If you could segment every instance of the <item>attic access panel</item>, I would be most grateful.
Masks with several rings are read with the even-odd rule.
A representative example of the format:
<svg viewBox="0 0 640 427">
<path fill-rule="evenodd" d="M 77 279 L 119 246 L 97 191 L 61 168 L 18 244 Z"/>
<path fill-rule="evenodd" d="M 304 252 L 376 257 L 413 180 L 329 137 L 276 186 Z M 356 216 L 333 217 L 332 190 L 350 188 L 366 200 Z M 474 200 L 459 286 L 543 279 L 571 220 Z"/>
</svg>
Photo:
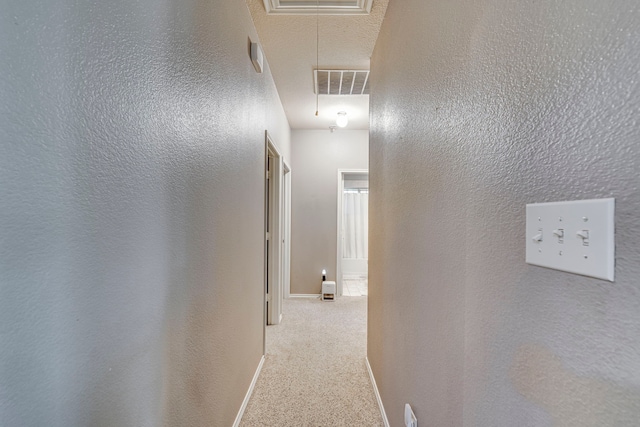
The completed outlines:
<svg viewBox="0 0 640 427">
<path fill-rule="evenodd" d="M 288 0 L 263 0 L 267 14 L 314 14 L 318 13 L 324 15 L 366 15 L 370 13 L 373 0 L 316 0 Z"/>
<path fill-rule="evenodd" d="M 369 74 L 369 70 L 314 70 L 315 83 L 314 88 L 316 93 L 320 95 L 369 95 L 369 89 L 368 80 Z"/>
</svg>

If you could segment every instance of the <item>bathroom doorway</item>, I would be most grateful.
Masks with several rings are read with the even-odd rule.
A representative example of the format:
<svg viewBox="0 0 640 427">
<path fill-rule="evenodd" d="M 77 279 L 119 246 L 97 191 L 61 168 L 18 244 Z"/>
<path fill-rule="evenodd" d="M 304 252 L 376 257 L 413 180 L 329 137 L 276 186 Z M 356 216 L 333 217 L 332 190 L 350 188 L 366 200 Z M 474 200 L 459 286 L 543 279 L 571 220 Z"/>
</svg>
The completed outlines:
<svg viewBox="0 0 640 427">
<path fill-rule="evenodd" d="M 368 294 L 367 282 L 368 278 L 368 201 L 369 189 L 368 170 L 338 170 L 338 228 L 337 251 L 337 274 L 338 296 L 360 296 Z"/>
</svg>

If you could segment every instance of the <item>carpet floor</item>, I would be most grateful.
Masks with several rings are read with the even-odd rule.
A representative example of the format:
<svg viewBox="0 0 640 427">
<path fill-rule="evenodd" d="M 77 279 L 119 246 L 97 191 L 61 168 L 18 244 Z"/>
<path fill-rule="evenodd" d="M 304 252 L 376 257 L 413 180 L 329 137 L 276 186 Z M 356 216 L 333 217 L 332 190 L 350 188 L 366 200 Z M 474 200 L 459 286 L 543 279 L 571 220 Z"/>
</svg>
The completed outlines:
<svg viewBox="0 0 640 427">
<path fill-rule="evenodd" d="M 241 422 L 240 427 L 266 426 L 271 427 L 303 426 L 309 427 L 358 426 L 374 427 L 384 426 L 365 364 L 366 348 L 366 321 L 367 297 L 342 297 L 330 302 L 314 298 L 284 300 L 283 319 L 280 325 L 267 327 L 267 353 L 263 367 Z"/>
</svg>

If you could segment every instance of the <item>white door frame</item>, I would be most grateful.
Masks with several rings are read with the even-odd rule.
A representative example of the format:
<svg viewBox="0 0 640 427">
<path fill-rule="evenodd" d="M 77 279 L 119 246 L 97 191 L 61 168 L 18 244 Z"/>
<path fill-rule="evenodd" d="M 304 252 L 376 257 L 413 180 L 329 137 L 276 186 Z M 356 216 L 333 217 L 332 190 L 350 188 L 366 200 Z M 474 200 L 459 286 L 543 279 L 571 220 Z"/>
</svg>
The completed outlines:
<svg viewBox="0 0 640 427">
<path fill-rule="evenodd" d="M 283 298 L 290 298 L 290 257 L 291 253 L 290 249 L 291 239 L 291 169 L 285 159 L 283 157 L 283 196 L 282 200 L 283 212 L 282 218 L 283 220 L 283 237 L 282 241 L 283 245 L 282 272 L 284 294 Z"/>
<path fill-rule="evenodd" d="M 344 178 L 345 175 L 356 174 L 369 174 L 369 169 L 338 169 L 338 175 L 337 206 L 337 248 L 336 255 L 337 253 L 336 262 L 336 277 L 337 291 L 339 296 L 343 295 L 342 263 L 342 242 L 343 238 L 342 231 L 342 220 L 343 214 L 342 210 L 343 206 Z"/>
<path fill-rule="evenodd" d="M 282 272 L 282 223 L 282 183 L 283 159 L 268 132 L 266 132 L 266 154 L 265 169 L 266 185 L 269 189 L 269 201 L 268 205 L 269 213 L 265 212 L 265 218 L 269 218 L 269 223 L 264 225 L 268 231 L 265 235 L 265 252 L 268 240 L 269 244 L 268 259 L 268 265 L 266 265 L 266 281 L 268 285 L 269 293 L 265 292 L 266 324 L 273 325 L 279 324 L 282 316 L 282 301 L 283 295 Z M 273 160 L 271 173 L 269 177 L 267 170 L 269 157 Z M 265 262 L 267 262 L 267 257 L 265 253 Z"/>
</svg>

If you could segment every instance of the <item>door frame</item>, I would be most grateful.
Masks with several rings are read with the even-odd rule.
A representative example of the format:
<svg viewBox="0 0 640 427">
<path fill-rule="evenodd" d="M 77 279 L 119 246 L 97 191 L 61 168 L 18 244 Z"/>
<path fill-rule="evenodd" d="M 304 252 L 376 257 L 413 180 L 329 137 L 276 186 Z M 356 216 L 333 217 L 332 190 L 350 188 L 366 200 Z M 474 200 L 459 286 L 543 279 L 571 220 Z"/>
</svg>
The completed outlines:
<svg viewBox="0 0 640 427">
<path fill-rule="evenodd" d="M 337 207 L 337 234 L 336 267 L 335 269 L 336 273 L 336 281 L 338 296 L 343 296 L 342 264 L 342 246 L 343 235 L 342 231 L 343 203 L 344 181 L 345 175 L 356 174 L 364 174 L 369 175 L 369 169 L 338 169 Z"/>
<path fill-rule="evenodd" d="M 282 300 L 283 296 L 282 271 L 282 223 L 282 181 L 283 159 L 267 130 L 265 136 L 265 255 L 264 259 L 265 263 L 265 324 L 276 325 L 280 323 L 282 316 Z M 273 170 L 269 171 L 268 163 L 271 157 Z"/>
<path fill-rule="evenodd" d="M 282 173 L 283 179 L 282 185 L 283 191 L 282 206 L 283 210 L 282 214 L 283 224 L 282 228 L 283 232 L 282 244 L 283 244 L 282 270 L 283 298 L 287 299 L 290 298 L 290 278 L 291 236 L 291 169 L 287 161 L 283 157 L 282 161 L 283 169 Z"/>
</svg>

